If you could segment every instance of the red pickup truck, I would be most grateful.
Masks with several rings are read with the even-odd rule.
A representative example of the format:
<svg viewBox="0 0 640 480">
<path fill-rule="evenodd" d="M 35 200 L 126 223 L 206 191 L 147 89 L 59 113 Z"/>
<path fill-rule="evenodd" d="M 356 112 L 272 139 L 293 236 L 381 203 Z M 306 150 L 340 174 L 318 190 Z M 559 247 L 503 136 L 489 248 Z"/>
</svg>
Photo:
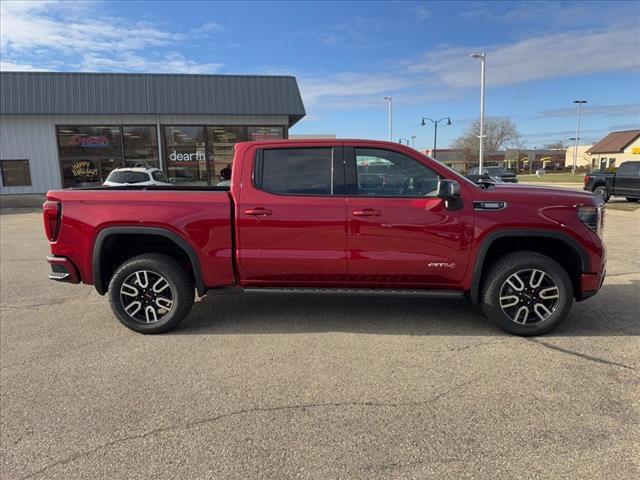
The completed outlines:
<svg viewBox="0 0 640 480">
<path fill-rule="evenodd" d="M 165 332 L 175 327 L 191 310 L 196 291 L 201 297 L 208 291 L 254 291 L 461 295 L 482 306 L 485 314 L 504 330 L 521 336 L 546 333 L 565 319 L 574 300 L 584 300 L 598 291 L 605 277 L 605 251 L 602 240 L 603 201 L 591 193 L 518 185 L 473 183 L 444 165 L 408 147 L 388 142 L 357 140 L 277 141 L 237 143 L 229 187 L 132 186 L 50 191 L 43 208 L 45 232 L 52 250 L 50 279 L 94 285 L 100 294 L 107 294 L 116 317 L 126 326 L 141 333 Z"/>
</svg>

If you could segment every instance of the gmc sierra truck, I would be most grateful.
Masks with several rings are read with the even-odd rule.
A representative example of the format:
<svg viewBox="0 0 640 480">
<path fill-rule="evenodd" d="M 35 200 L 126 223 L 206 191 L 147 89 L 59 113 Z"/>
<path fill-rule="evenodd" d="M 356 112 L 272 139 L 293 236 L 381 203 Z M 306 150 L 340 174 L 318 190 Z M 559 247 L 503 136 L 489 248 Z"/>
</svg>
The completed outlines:
<svg viewBox="0 0 640 480">
<path fill-rule="evenodd" d="M 604 202 L 608 202 L 611 196 L 624 196 L 628 202 L 636 202 L 640 200 L 640 161 L 623 162 L 615 173 L 597 172 L 591 172 L 586 174 L 584 178 L 584 190 L 592 192 L 602 198 Z"/>
<path fill-rule="evenodd" d="M 114 314 L 126 327 L 142 333 L 161 333 L 176 327 L 192 308 L 194 296 L 219 291 L 314 292 L 463 296 L 482 307 L 485 314 L 501 328 L 516 335 L 545 334 L 564 320 L 574 300 L 581 301 L 597 293 L 605 277 L 605 249 L 602 241 L 603 201 L 591 193 L 529 186 L 485 183 L 477 185 L 442 164 L 410 148 L 393 143 L 361 140 L 279 140 L 236 144 L 229 187 L 131 186 L 49 191 L 43 208 L 44 224 L 52 255 L 48 257 L 53 280 L 94 285 L 99 294 L 107 294 Z"/>
</svg>

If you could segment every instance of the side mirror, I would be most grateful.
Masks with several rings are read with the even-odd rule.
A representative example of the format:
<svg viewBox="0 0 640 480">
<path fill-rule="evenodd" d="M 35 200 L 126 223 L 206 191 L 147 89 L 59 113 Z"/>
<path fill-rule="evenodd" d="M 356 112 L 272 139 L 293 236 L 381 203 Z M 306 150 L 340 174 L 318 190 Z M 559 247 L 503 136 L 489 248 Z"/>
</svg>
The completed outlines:
<svg viewBox="0 0 640 480">
<path fill-rule="evenodd" d="M 445 205 L 448 210 L 460 210 L 463 206 L 463 202 L 461 196 L 461 192 L 460 185 L 457 181 L 453 180 L 441 179 L 438 184 L 437 196 L 445 201 Z"/>
<path fill-rule="evenodd" d="M 441 179 L 438 184 L 437 196 L 445 200 L 452 200 L 460 197 L 460 186 L 458 182 L 454 180 Z"/>
</svg>

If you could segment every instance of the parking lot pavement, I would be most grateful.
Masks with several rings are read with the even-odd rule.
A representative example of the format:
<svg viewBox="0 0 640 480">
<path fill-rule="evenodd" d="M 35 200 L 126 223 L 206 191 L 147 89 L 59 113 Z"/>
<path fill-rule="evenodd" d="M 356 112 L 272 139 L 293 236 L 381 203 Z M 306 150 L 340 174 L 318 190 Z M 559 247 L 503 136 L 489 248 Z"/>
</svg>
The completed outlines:
<svg viewBox="0 0 640 480">
<path fill-rule="evenodd" d="M 638 478 L 640 467 L 640 267 L 639 247 L 640 211 L 611 211 L 607 215 L 608 277 L 599 295 L 575 306 L 567 322 L 547 336 L 527 340 L 506 335 L 490 324 L 478 311 L 463 301 L 403 298 L 229 294 L 204 298 L 176 333 L 144 337 L 123 328 L 111 314 L 106 300 L 88 286 L 56 284 L 47 280 L 46 253 L 39 213 L 1 214 L 0 402 L 1 479 L 228 478 Z"/>
</svg>

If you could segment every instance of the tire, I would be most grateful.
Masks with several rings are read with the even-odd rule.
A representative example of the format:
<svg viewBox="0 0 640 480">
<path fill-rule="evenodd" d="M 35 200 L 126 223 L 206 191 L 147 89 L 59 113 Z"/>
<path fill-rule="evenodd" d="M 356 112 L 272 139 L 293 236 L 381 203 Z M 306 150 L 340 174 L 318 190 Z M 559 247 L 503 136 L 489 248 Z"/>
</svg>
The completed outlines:
<svg viewBox="0 0 640 480">
<path fill-rule="evenodd" d="M 564 321 L 570 310 L 574 295 L 572 282 L 568 274 L 562 266 L 554 260 L 537 252 L 523 251 L 508 254 L 502 257 L 491 266 L 485 278 L 483 296 L 483 313 L 501 329 L 512 334 L 522 336 L 531 336 L 544 334 L 555 328 Z M 520 284 L 515 278 L 521 279 Z M 521 308 L 527 308 L 526 312 Z"/>
<path fill-rule="evenodd" d="M 112 309 L 119 321 L 132 330 L 142 333 L 149 334 L 166 332 L 176 327 L 190 311 L 194 302 L 195 290 L 192 280 L 183 267 L 171 257 L 159 254 L 144 254 L 125 261 L 116 271 L 112 277 L 109 286 L 109 301 Z"/>
<path fill-rule="evenodd" d="M 606 186 L 605 185 L 601 185 L 594 188 L 593 193 L 598 196 L 602 198 L 602 199 L 605 203 L 609 201 L 610 197 L 610 195 Z"/>
<path fill-rule="evenodd" d="M 632 197 L 625 197 L 628 202 L 638 202 L 640 199 L 640 198 Z"/>
</svg>

